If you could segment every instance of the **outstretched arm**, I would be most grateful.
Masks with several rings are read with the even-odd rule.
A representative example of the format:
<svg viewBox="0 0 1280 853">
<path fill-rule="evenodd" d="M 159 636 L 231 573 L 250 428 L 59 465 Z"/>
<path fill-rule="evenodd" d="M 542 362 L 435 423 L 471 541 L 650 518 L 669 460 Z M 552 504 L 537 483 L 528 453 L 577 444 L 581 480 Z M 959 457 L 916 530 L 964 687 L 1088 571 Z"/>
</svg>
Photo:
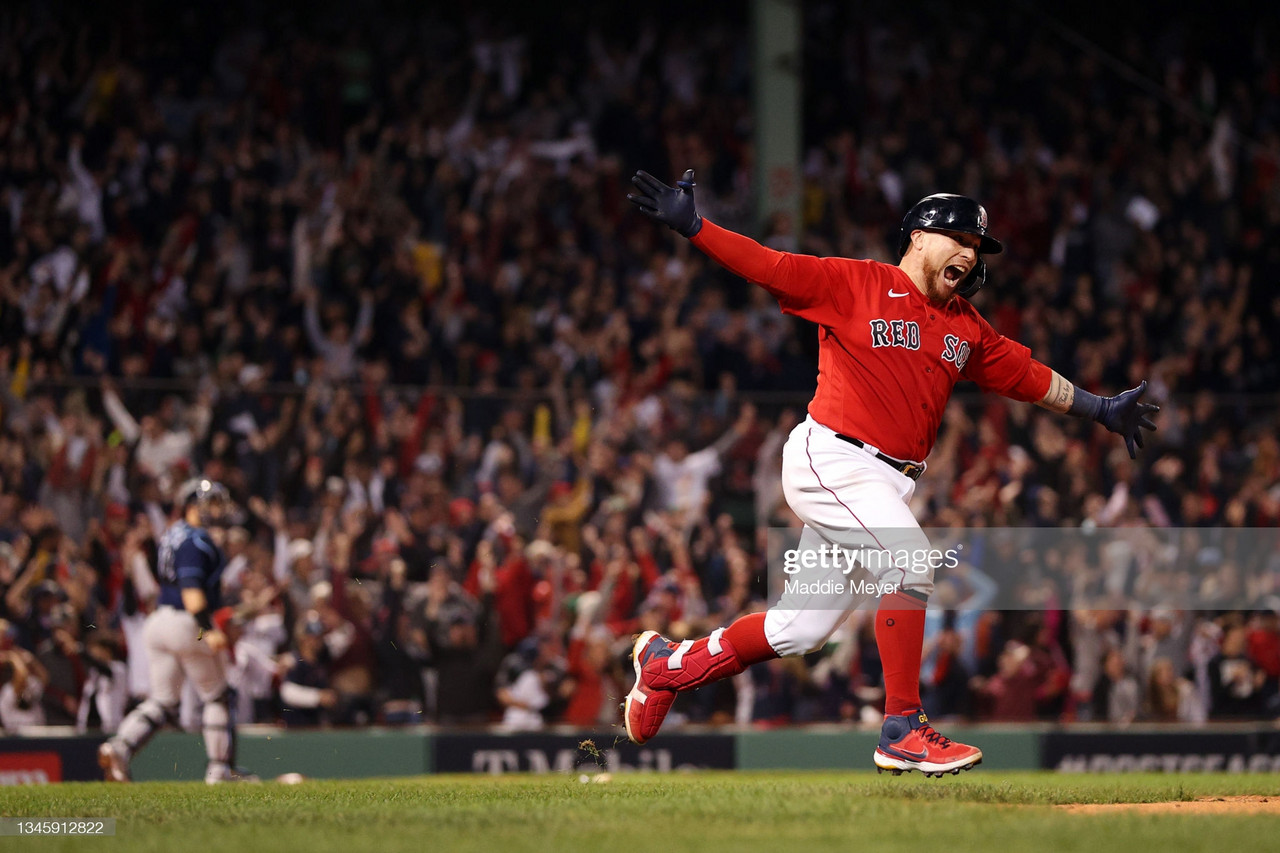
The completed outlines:
<svg viewBox="0 0 1280 853">
<path fill-rule="evenodd" d="M 1155 404 L 1139 402 L 1147 387 L 1146 379 L 1137 387 L 1112 397 L 1100 397 L 1077 387 L 1058 373 L 1052 372 L 1048 393 L 1036 404 L 1051 411 L 1094 420 L 1123 437 L 1131 458 L 1136 458 L 1136 448 L 1143 448 L 1142 430 L 1155 430 L 1156 426 L 1149 416 L 1160 410 Z"/>
<path fill-rule="evenodd" d="M 716 263 L 733 273 L 763 287 L 778 299 L 784 311 L 824 325 L 831 325 L 849 311 L 845 303 L 852 286 L 866 272 L 867 262 L 841 258 L 822 258 L 773 250 L 750 238 L 720 227 L 700 216 L 695 208 L 693 170 L 687 170 L 675 187 L 668 186 L 644 171 L 638 171 L 631 181 L 637 190 L 627 197 L 643 214 L 684 236 Z"/>
</svg>

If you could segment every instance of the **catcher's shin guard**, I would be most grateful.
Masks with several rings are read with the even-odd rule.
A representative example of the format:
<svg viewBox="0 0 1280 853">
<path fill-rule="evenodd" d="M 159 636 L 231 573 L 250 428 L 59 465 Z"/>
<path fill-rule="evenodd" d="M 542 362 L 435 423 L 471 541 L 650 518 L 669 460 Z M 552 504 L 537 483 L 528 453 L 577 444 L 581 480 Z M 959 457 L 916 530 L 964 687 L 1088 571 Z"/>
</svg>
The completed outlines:
<svg viewBox="0 0 1280 853">
<path fill-rule="evenodd" d="M 214 699 L 205 703 L 202 712 L 202 728 L 208 763 L 219 764 L 233 765 L 235 760 L 235 726 L 232 708 L 234 700 L 234 691 L 229 686 Z"/>
<path fill-rule="evenodd" d="M 165 706 L 153 699 L 148 698 L 141 703 L 123 719 L 116 734 L 112 740 L 113 746 L 126 762 L 149 742 L 156 732 L 163 728 L 166 724 L 178 726 L 178 709 L 177 705 Z"/>
<path fill-rule="evenodd" d="M 640 635 L 633 646 L 633 664 L 637 678 L 625 701 L 625 724 L 629 739 L 636 744 L 643 744 L 657 733 L 678 692 L 689 690 L 741 673 L 747 666 L 736 653 L 731 643 L 723 638 L 724 629 L 720 628 L 706 638 L 675 643 L 650 630 Z"/>
</svg>

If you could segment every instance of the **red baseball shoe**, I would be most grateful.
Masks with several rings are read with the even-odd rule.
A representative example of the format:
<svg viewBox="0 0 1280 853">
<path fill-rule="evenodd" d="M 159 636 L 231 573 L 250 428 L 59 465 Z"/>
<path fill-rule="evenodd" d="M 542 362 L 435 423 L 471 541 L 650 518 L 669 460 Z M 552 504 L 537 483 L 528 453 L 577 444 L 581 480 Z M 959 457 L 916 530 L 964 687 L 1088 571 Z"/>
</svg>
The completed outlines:
<svg viewBox="0 0 1280 853">
<path fill-rule="evenodd" d="M 676 696 L 676 690 L 653 686 L 646 677 L 645 666 L 655 660 L 671 657 L 677 646 L 654 631 L 646 631 L 637 638 L 633 646 L 633 665 L 637 680 L 624 702 L 626 733 L 634 744 L 642 744 L 657 734 Z"/>
<path fill-rule="evenodd" d="M 980 749 L 948 739 L 933 729 L 922 709 L 905 715 L 887 716 L 883 722 L 880 740 L 873 757 L 878 772 L 890 771 L 895 775 L 919 769 L 924 775 L 940 777 L 945 773 L 957 774 L 962 770 L 969 770 L 983 761 Z"/>
</svg>

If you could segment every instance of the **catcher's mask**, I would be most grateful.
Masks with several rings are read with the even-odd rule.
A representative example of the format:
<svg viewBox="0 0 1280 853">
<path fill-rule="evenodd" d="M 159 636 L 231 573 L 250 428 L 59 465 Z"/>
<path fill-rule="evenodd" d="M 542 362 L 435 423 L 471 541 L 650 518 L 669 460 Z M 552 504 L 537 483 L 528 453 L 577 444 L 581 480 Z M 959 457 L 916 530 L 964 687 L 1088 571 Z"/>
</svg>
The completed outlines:
<svg viewBox="0 0 1280 853">
<path fill-rule="evenodd" d="M 197 508 L 202 527 L 225 521 L 232 508 L 232 503 L 229 492 L 221 483 L 205 478 L 196 478 L 181 484 L 176 498 L 184 511 L 193 506 Z"/>
</svg>

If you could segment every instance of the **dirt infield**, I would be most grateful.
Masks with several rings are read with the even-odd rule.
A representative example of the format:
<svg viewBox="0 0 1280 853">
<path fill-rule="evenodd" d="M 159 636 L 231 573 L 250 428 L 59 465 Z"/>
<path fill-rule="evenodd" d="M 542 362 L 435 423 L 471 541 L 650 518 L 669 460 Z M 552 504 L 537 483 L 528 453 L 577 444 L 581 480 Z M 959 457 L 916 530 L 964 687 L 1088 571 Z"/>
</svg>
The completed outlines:
<svg viewBox="0 0 1280 853">
<path fill-rule="evenodd" d="M 1147 803 L 1086 804 L 1069 804 L 1054 807 L 1075 814 L 1108 814 L 1120 811 L 1161 814 L 1221 815 L 1244 814 L 1268 814 L 1280 816 L 1280 797 L 1272 797 L 1251 795 L 1244 796 L 1204 797 L 1191 801 L 1182 801 Z"/>
</svg>

